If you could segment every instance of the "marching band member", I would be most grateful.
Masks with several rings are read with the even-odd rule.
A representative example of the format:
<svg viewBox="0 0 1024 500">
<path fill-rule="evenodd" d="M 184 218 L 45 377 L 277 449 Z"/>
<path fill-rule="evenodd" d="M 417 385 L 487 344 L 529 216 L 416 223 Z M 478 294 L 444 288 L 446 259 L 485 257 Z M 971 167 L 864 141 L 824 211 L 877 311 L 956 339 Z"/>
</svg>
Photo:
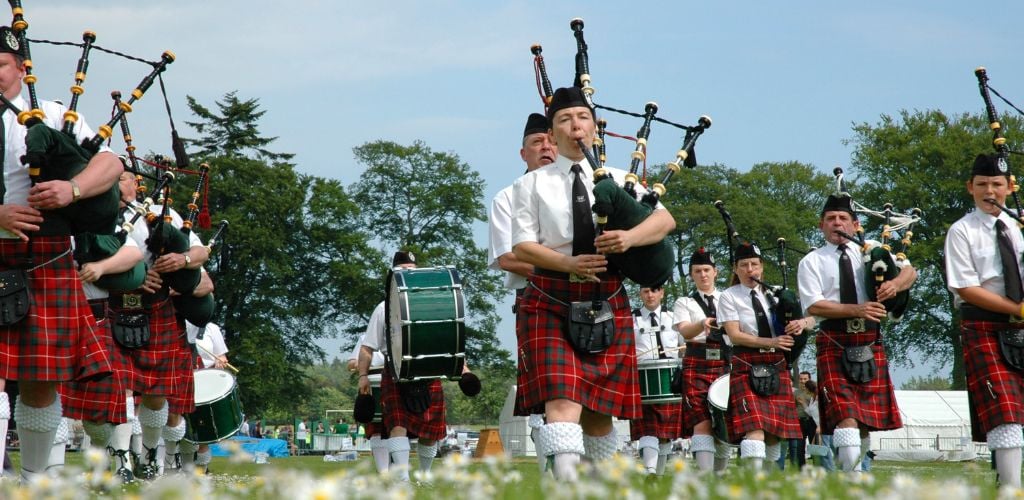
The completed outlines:
<svg viewBox="0 0 1024 500">
<path fill-rule="evenodd" d="M 490 250 L 490 269 L 505 271 L 505 287 L 515 291 L 515 304 L 513 308 L 513 315 L 517 312 L 520 299 L 526 287 L 528 275 L 533 271 L 533 266 L 519 260 L 512 250 L 511 237 L 513 213 L 512 208 L 513 186 L 510 185 L 498 193 L 492 201 L 489 220 Z M 524 130 L 520 157 L 525 162 L 527 173 L 553 162 L 557 156 L 557 148 L 548 135 L 548 122 L 546 116 L 533 112 L 528 117 Z M 546 454 L 538 448 L 537 457 L 541 472 L 545 471 L 548 460 Z M 535 414 L 530 416 L 530 421 L 543 423 L 543 415 Z M 530 432 L 536 448 L 539 444 L 533 436 L 537 432 Z"/>
<path fill-rule="evenodd" d="M 893 280 L 884 282 L 877 287 L 878 302 L 868 301 L 864 268 L 858 248 L 849 246 L 847 239 L 836 232 L 854 235 L 861 225 L 852 209 L 850 197 L 830 195 L 821 212 L 819 227 L 826 241 L 825 245 L 811 252 L 801 259 L 798 270 L 798 284 L 801 303 L 809 314 L 823 319 L 816 341 L 818 382 L 822 433 L 833 434 L 833 445 L 838 449 L 837 460 L 844 471 L 853 471 L 869 450 L 870 442 L 869 431 L 901 428 L 902 424 L 895 398 L 878 323 L 887 315 L 883 301 L 910 287 L 918 274 L 908 263 Z M 854 362 L 851 358 L 858 349 L 867 356 Z"/>
<path fill-rule="evenodd" d="M 945 242 L 946 279 L 960 313 L 967 387 L 971 405 L 972 434 L 975 441 L 987 441 L 989 449 L 993 451 L 999 484 L 1019 488 L 1021 484 L 1022 425 L 1024 421 L 1024 383 L 1022 350 L 1018 326 L 1024 314 L 1021 274 L 1021 260 L 1024 244 L 1014 218 L 1001 210 L 1013 188 L 1010 179 L 1010 170 L 997 154 L 977 155 L 966 187 L 976 207 L 950 227 Z"/>
<path fill-rule="evenodd" d="M 228 351 L 221 329 L 217 324 L 210 322 L 203 329 L 186 321 L 186 331 L 189 339 L 194 339 L 194 343 L 197 347 L 201 365 L 199 369 L 223 369 L 229 366 L 227 355 Z M 190 471 L 198 466 L 204 474 L 209 472 L 208 467 L 213 457 L 208 442 L 197 445 L 183 438 L 179 444 L 182 471 Z"/>
<path fill-rule="evenodd" d="M 718 308 L 718 321 L 728 335 L 733 346 L 728 415 L 730 440 L 740 440 L 740 456 L 755 469 L 774 467 L 781 454 L 780 439 L 797 438 L 801 436 L 794 399 L 791 390 L 792 384 L 787 364 L 782 352 L 790 349 L 794 343 L 793 335 L 802 334 L 804 319 L 790 321 L 783 332 L 777 332 L 769 315 L 769 306 L 762 289 L 755 280 L 762 278 L 763 262 L 760 250 L 756 245 L 747 242 L 738 246 L 734 254 L 733 272 L 740 282 L 722 293 Z"/>
<path fill-rule="evenodd" d="M 638 363 L 643 360 L 679 359 L 679 344 L 678 333 L 672 329 L 673 321 L 672 313 L 662 308 L 664 288 L 641 287 L 640 296 L 643 307 L 633 309 L 635 339 Z M 642 404 L 642 418 L 630 421 L 630 436 L 638 436 L 638 444 L 645 469 L 647 474 L 663 475 L 666 462 L 672 447 L 672 440 L 679 437 L 682 413 L 682 407 L 679 403 Z"/>
<path fill-rule="evenodd" d="M 732 449 L 730 444 L 714 438 L 708 399 L 709 387 L 715 380 L 729 372 L 729 363 L 731 356 L 731 344 L 728 338 L 715 322 L 717 316 L 716 305 L 720 300 L 722 293 L 715 288 L 718 271 L 711 253 L 700 247 L 690 258 L 689 275 L 696 289 L 690 295 L 677 299 L 673 309 L 674 327 L 686 341 L 682 373 L 683 388 L 682 419 L 682 435 L 690 437 L 690 450 L 694 453 L 699 469 L 704 472 L 711 471 L 722 472 L 727 468 Z"/>
<path fill-rule="evenodd" d="M 111 373 L 110 361 L 97 342 L 85 357 L 79 351 L 80 340 L 95 336 L 96 325 L 78 281 L 70 251 L 70 232 L 66 215 L 53 210 L 107 192 L 123 169 L 116 156 L 104 148 L 90 159 L 85 169 L 72 179 L 47 181 L 32 185 L 27 168 L 19 159 L 26 153 L 26 127 L 18 123 L 14 113 L 4 107 L 2 117 L 4 139 L 2 204 L 0 210 L 0 271 L 18 271 L 17 264 L 32 256 L 26 272 L 31 305 L 25 318 L 0 327 L 0 378 L 19 381 L 20 395 L 15 402 L 14 415 L 19 427 L 22 478 L 27 480 L 47 469 L 56 432 L 61 421 L 62 407 L 55 388 L 59 383 L 74 379 L 98 378 Z M 9 27 L 0 27 L 0 91 L 21 109 L 27 109 L 26 100 L 20 95 L 26 71 L 21 44 Z M 41 105 L 45 113 L 44 126 L 60 130 L 63 124 L 64 106 L 44 100 Z M 77 141 L 90 139 L 95 135 L 82 118 L 72 128 Z"/>
<path fill-rule="evenodd" d="M 409 459 L 410 449 L 409 432 L 418 436 L 417 453 L 421 472 L 429 474 L 433 459 L 437 455 L 438 441 L 446 436 L 445 403 L 441 379 L 434 379 L 424 383 L 415 382 L 403 387 L 395 381 L 391 367 L 385 366 L 381 384 L 381 400 L 384 422 L 388 435 L 388 449 L 400 480 L 409 481 Z M 369 371 L 374 352 L 380 351 L 387 345 L 385 335 L 384 303 L 380 302 L 372 314 L 363 340 L 358 362 L 359 384 L 359 395 L 370 395 Z M 396 268 L 416 268 L 415 258 L 411 252 L 399 251 L 393 256 L 392 266 Z M 427 392 L 421 396 L 427 401 L 410 401 L 408 395 L 403 394 L 403 389 L 419 383 Z"/>
<path fill-rule="evenodd" d="M 524 175 L 516 181 L 513 193 L 512 250 L 520 260 L 536 268 L 521 300 L 517 318 L 519 361 L 516 414 L 545 413 L 548 421 L 540 430 L 541 449 L 554 457 L 554 476 L 561 480 L 576 480 L 578 459 L 585 453 L 594 462 L 610 458 L 620 446 L 612 424 L 612 416 L 627 419 L 640 418 L 641 412 L 629 302 L 617 270 L 608 270 L 605 254 L 623 252 L 632 247 L 659 243 L 676 225 L 671 215 L 661 206 L 631 230 L 608 231 L 596 238 L 589 198 L 593 188 L 592 169 L 577 141 L 582 141 L 585 148 L 591 148 L 596 130 L 593 112 L 579 88 L 560 88 L 554 93 L 548 109 L 549 133 L 560 154 L 554 163 Z M 595 298 L 606 301 L 603 307 L 611 307 L 614 318 L 602 324 L 606 328 L 613 322 L 613 337 L 608 345 L 581 345 L 587 352 L 577 351 L 567 334 L 571 303 L 575 301 L 593 302 Z M 625 180 L 623 171 L 613 170 L 617 183 Z M 574 323 L 581 329 L 590 328 L 584 323 Z"/>
</svg>

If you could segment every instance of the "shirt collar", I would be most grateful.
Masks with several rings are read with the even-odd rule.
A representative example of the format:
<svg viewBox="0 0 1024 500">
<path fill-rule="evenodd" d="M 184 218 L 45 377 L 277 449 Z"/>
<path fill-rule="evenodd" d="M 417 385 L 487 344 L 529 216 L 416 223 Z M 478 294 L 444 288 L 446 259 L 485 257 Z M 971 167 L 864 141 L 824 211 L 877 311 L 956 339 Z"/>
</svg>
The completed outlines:
<svg viewBox="0 0 1024 500">
<path fill-rule="evenodd" d="M 1016 222 L 1007 214 L 1001 211 L 998 216 L 993 216 L 977 208 L 972 214 L 979 223 L 989 230 L 993 230 L 996 219 L 1003 220 L 1008 227 L 1012 224 L 1016 224 Z"/>
<path fill-rule="evenodd" d="M 559 154 L 559 155 L 555 162 L 551 165 L 555 167 L 560 173 L 568 176 L 572 175 L 571 170 L 572 164 L 580 164 L 583 169 L 583 175 L 588 177 L 592 176 L 593 168 L 588 168 L 590 164 L 585 158 L 577 162 Z"/>
</svg>

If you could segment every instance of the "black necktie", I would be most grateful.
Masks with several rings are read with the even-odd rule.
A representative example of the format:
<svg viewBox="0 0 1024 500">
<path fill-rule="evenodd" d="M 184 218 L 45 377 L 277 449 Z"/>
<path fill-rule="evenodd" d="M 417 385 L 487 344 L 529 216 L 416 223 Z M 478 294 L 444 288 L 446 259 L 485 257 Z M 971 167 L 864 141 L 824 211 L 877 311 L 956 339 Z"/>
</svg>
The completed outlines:
<svg viewBox="0 0 1024 500">
<path fill-rule="evenodd" d="M 769 320 L 765 310 L 761 302 L 758 297 L 756 290 L 751 289 L 750 293 L 752 304 L 756 319 L 758 332 L 758 337 L 765 338 L 773 338 Z"/>
<path fill-rule="evenodd" d="M 597 253 L 594 245 L 595 233 L 587 189 L 582 177 L 582 167 L 578 164 L 573 164 L 571 168 L 574 175 L 572 187 L 573 245 L 573 255 Z"/>
<path fill-rule="evenodd" d="M 6 114 L 6 110 L 0 111 L 0 205 L 4 204 L 6 189 L 4 176 L 5 168 L 6 126 L 5 128 L 4 115 Z"/>
<path fill-rule="evenodd" d="M 840 302 L 844 304 L 856 304 L 858 303 L 852 262 L 846 251 L 846 244 L 837 246 L 837 251 L 840 253 L 839 266 Z"/>
<path fill-rule="evenodd" d="M 1006 297 L 1015 302 L 1021 302 L 1024 292 L 1022 288 L 1021 276 L 1017 258 L 1010 239 L 1006 233 L 1006 224 L 1001 220 L 997 219 L 995 223 L 997 239 L 997 244 L 1004 273 L 1004 277 Z"/>
<path fill-rule="evenodd" d="M 714 299 L 714 295 L 705 295 L 705 302 L 710 312 L 710 317 L 716 317 L 716 311 Z"/>
<path fill-rule="evenodd" d="M 659 355 L 659 358 L 668 358 L 660 335 L 660 330 L 656 327 L 660 326 L 657 320 L 657 315 L 654 311 L 649 314 L 651 329 L 656 341 Z"/>
</svg>

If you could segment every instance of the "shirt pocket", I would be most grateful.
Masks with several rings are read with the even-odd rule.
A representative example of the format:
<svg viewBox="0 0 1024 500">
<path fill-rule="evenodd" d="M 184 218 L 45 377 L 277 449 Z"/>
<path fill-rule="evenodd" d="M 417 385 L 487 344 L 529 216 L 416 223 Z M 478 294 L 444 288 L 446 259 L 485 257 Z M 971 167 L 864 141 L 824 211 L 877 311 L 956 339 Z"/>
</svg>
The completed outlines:
<svg viewBox="0 0 1024 500">
<path fill-rule="evenodd" d="M 980 276 L 980 281 L 984 282 L 996 277 L 1002 275 L 1002 263 L 997 248 L 993 245 L 981 245 L 974 248 L 972 251 Z"/>
</svg>

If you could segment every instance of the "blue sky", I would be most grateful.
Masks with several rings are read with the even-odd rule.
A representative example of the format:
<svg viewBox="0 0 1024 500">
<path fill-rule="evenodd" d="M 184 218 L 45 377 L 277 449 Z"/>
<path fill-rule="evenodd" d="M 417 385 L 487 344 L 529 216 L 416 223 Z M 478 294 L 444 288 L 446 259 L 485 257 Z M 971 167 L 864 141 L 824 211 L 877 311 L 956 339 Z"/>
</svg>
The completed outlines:
<svg viewBox="0 0 1024 500">
<path fill-rule="evenodd" d="M 164 75 L 179 128 L 188 137 L 186 93 L 208 106 L 228 91 L 237 90 L 241 98 L 258 98 L 266 114 L 260 125 L 264 135 L 280 137 L 271 150 L 294 153 L 300 171 L 353 183 L 364 169 L 353 161 L 351 148 L 378 138 L 406 144 L 420 138 L 435 150 L 455 152 L 484 177 L 487 201 L 523 171 L 517 152 L 525 115 L 541 109 L 535 86 L 529 45 L 540 42 L 555 86 L 571 83 L 575 45 L 568 23 L 574 16 L 585 19 L 596 102 L 639 111 L 651 99 L 660 105 L 659 116 L 687 124 L 708 113 L 715 122 L 697 147 L 701 163 L 720 163 L 743 171 L 762 161 L 802 161 L 825 171 L 848 165 L 851 151 L 842 141 L 852 137 L 851 125 L 908 109 L 940 109 L 949 113 L 984 111 L 972 70 L 981 64 L 988 68 L 992 85 L 1009 98 L 1024 104 L 1024 69 L 1019 25 L 1024 9 L 1018 1 L 993 4 L 946 1 L 635 2 L 311 1 L 144 2 L 124 0 L 96 2 L 56 0 L 25 3 L 30 37 L 79 42 L 85 29 L 97 32 L 97 43 L 155 61 L 163 50 L 172 49 L 179 58 Z M 94 52 L 81 108 L 94 126 L 109 114 L 109 90 L 129 91 L 149 69 Z M 34 46 L 33 50 L 41 97 L 67 100 L 78 54 L 75 49 Z M 158 89 L 154 86 L 129 116 L 138 150 L 169 153 L 169 132 Z M 647 157 L 655 164 L 671 160 L 682 139 L 675 129 L 654 126 Z M 619 141 L 609 143 L 609 164 L 627 165 L 632 145 Z M 608 114 L 609 131 L 634 135 L 639 122 Z M 514 340 L 511 322 L 505 321 L 498 333 L 507 348 Z M 479 225 L 477 244 L 486 246 L 486 228 Z"/>
</svg>

